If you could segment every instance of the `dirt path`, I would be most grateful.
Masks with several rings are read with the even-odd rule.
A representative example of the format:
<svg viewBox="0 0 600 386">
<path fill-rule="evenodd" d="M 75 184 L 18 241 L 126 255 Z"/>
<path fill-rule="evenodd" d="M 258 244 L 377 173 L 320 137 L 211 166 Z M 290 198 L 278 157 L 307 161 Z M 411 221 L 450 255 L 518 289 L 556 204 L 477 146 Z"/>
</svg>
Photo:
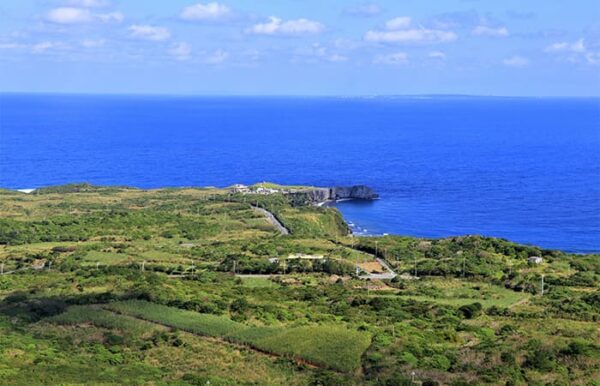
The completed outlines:
<svg viewBox="0 0 600 386">
<path fill-rule="evenodd" d="M 524 298 L 514 303 L 507 308 L 511 309 L 517 307 L 526 303 L 531 299 L 527 298 Z"/>
</svg>

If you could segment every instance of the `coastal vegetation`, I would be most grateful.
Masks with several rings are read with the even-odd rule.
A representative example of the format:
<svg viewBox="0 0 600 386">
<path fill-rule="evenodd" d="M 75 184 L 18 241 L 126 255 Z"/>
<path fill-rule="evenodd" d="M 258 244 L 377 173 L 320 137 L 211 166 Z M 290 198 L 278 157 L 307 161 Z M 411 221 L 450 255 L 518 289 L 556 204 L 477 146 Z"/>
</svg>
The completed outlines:
<svg viewBox="0 0 600 386">
<path fill-rule="evenodd" d="M 197 188 L 147 190 L 77 184 L 40 189 L 28 195 L 3 189 L 0 196 L 0 384 L 28 384 L 33 378 L 47 384 L 94 383 L 221 385 L 242 384 L 323 385 L 402 385 L 469 384 L 596 385 L 600 375 L 600 255 L 578 255 L 479 236 L 427 239 L 397 236 L 353 237 L 337 209 L 311 205 L 283 194 L 236 194 L 227 189 Z M 375 259 L 383 259 L 397 275 L 392 279 L 368 279 L 370 273 L 386 270 Z M 283 236 L 256 207 L 269 211 L 291 234 Z"/>
</svg>

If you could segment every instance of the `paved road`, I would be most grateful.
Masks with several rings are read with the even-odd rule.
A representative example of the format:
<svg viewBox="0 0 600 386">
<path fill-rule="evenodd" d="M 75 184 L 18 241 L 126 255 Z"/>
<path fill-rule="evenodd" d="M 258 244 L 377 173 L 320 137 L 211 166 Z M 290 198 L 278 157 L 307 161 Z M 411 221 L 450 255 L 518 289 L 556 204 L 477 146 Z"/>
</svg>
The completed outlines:
<svg viewBox="0 0 600 386">
<path fill-rule="evenodd" d="M 262 208 L 255 206 L 253 206 L 253 208 L 262 214 L 266 216 L 269 222 L 283 235 L 287 235 L 290 233 L 288 229 L 270 212 Z"/>
<path fill-rule="evenodd" d="M 388 271 L 385 273 L 379 273 L 377 274 L 373 273 L 361 275 L 358 277 L 361 279 L 377 279 L 381 280 L 388 279 L 390 280 L 397 276 L 397 275 L 385 261 L 379 258 L 375 259 Z M 288 274 L 236 274 L 237 277 L 256 278 L 262 278 L 283 277 Z"/>
<path fill-rule="evenodd" d="M 287 274 L 235 274 L 236 277 L 245 278 L 263 278 L 267 279 L 277 277 L 284 277 L 289 275 Z"/>
<path fill-rule="evenodd" d="M 375 259 L 389 272 L 385 273 L 381 273 L 377 274 L 372 273 L 364 275 L 360 275 L 359 278 L 364 279 L 392 279 L 398 275 L 389 267 L 389 266 L 383 259 L 377 258 Z"/>
</svg>

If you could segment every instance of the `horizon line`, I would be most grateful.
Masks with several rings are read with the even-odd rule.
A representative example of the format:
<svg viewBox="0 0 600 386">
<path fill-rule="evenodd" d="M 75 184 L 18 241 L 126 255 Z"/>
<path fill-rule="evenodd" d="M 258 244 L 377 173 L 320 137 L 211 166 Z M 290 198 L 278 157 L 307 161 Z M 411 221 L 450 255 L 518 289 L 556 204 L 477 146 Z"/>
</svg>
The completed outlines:
<svg viewBox="0 0 600 386">
<path fill-rule="evenodd" d="M 497 98 L 530 99 L 600 99 L 600 95 L 523 95 L 479 94 L 445 93 L 400 94 L 350 94 L 346 95 L 340 94 L 248 94 L 242 93 L 238 94 L 234 93 L 171 93 L 167 92 L 163 93 L 155 92 L 148 93 L 134 92 L 90 92 L 80 91 L 76 92 L 50 91 L 0 91 L 0 95 L 47 95 L 66 96 L 70 95 L 79 96 L 110 96 L 155 97 L 220 97 L 225 98 L 229 97 L 268 98 L 346 98 L 350 99 L 355 98 L 416 98 L 451 97 L 474 98 Z"/>
</svg>

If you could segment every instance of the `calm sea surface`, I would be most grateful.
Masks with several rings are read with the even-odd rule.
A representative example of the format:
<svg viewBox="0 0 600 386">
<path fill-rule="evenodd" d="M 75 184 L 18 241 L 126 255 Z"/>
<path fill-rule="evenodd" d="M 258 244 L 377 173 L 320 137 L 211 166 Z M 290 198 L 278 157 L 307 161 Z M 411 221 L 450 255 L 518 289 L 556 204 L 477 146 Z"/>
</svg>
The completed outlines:
<svg viewBox="0 0 600 386">
<path fill-rule="evenodd" d="M 600 105 L 598 99 L 533 99 L 456 97 L 406 98 L 250 98 L 26 95 L 4 94 L 0 96 L 0 187 L 19 189 L 83 181 L 99 184 L 115 184 L 141 187 L 226 185 L 267 180 L 287 184 L 335 185 L 368 184 L 382 195 L 377 202 L 345 202 L 337 205 L 358 232 L 387 233 L 433 237 L 467 234 L 482 234 L 577 252 L 600 251 Z"/>
</svg>

